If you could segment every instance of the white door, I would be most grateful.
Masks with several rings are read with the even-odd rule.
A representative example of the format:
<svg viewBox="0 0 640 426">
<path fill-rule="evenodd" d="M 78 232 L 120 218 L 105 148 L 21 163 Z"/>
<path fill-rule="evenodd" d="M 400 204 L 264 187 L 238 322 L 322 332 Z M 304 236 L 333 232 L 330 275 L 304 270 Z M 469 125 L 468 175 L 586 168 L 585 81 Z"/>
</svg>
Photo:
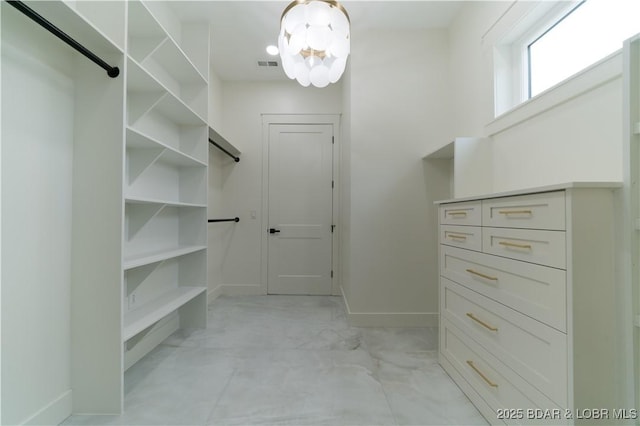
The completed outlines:
<svg viewBox="0 0 640 426">
<path fill-rule="evenodd" d="M 332 285 L 332 258 L 333 126 L 329 124 L 271 124 L 269 128 L 269 159 L 268 230 L 268 288 L 268 294 L 291 294 L 330 295 Z"/>
</svg>

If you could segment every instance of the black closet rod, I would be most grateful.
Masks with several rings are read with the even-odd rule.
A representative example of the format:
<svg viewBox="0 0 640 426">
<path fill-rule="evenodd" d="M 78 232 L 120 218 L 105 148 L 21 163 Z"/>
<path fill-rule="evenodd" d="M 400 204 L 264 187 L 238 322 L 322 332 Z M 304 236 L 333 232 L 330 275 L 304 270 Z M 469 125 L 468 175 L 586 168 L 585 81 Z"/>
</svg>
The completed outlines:
<svg viewBox="0 0 640 426">
<path fill-rule="evenodd" d="M 215 222 L 238 222 L 240 221 L 239 217 L 234 217 L 236 218 L 218 219 L 208 219 L 209 224 L 210 223 Z"/>
<path fill-rule="evenodd" d="M 106 70 L 109 77 L 115 78 L 119 75 L 120 71 L 118 67 L 112 67 L 104 61 L 68 35 L 25 4 L 21 1 L 15 0 L 5 0 L 11 5 L 56 36 L 102 68 Z"/>
<path fill-rule="evenodd" d="M 209 138 L 209 142 L 215 146 L 229 156 L 235 160 L 235 162 L 239 162 L 240 160 L 240 158 L 235 156 L 224 148 Z"/>
</svg>

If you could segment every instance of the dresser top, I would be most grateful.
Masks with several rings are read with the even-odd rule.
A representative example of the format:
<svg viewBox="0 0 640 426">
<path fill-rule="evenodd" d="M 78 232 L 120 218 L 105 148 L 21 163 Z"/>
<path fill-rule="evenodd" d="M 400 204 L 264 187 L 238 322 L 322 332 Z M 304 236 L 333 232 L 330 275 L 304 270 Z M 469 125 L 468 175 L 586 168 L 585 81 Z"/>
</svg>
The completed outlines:
<svg viewBox="0 0 640 426">
<path fill-rule="evenodd" d="M 566 182 L 568 183 L 563 183 L 537 187 L 501 192 L 484 194 L 458 198 L 434 201 L 434 204 L 441 204 L 457 202 L 470 201 L 502 197 L 549 192 L 577 188 L 586 188 L 603 189 L 601 188 L 617 189 L 623 186 L 622 182 Z"/>
</svg>

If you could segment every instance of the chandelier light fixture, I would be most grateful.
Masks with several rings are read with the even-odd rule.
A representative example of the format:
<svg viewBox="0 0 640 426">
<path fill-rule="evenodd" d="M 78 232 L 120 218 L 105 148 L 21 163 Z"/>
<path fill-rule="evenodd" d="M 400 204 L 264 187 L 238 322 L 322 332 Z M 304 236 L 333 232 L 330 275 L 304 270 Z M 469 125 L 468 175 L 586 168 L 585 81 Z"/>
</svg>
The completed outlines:
<svg viewBox="0 0 640 426">
<path fill-rule="evenodd" d="M 347 11 L 335 0 L 296 0 L 287 6 L 282 14 L 280 32 L 278 39 L 278 46 L 284 71 L 289 78 L 297 80 L 301 85 L 306 87 L 310 85 L 321 88 L 338 81 L 343 74 L 350 51 L 350 21 Z"/>
</svg>

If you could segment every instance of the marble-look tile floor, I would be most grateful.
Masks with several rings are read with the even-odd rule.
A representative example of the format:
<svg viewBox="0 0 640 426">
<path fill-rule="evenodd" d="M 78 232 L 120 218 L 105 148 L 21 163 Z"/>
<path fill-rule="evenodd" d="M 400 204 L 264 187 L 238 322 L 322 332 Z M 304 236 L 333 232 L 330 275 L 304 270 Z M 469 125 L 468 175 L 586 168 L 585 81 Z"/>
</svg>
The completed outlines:
<svg viewBox="0 0 640 426">
<path fill-rule="evenodd" d="M 209 306 L 207 330 L 178 331 L 125 373 L 125 414 L 118 416 L 70 416 L 63 425 L 109 424 L 128 425 L 453 425 L 487 424 L 485 420 L 437 363 L 437 329 L 354 328 L 348 325 L 342 299 L 337 297 L 307 296 L 245 296 L 241 297 L 220 297 Z"/>
</svg>

